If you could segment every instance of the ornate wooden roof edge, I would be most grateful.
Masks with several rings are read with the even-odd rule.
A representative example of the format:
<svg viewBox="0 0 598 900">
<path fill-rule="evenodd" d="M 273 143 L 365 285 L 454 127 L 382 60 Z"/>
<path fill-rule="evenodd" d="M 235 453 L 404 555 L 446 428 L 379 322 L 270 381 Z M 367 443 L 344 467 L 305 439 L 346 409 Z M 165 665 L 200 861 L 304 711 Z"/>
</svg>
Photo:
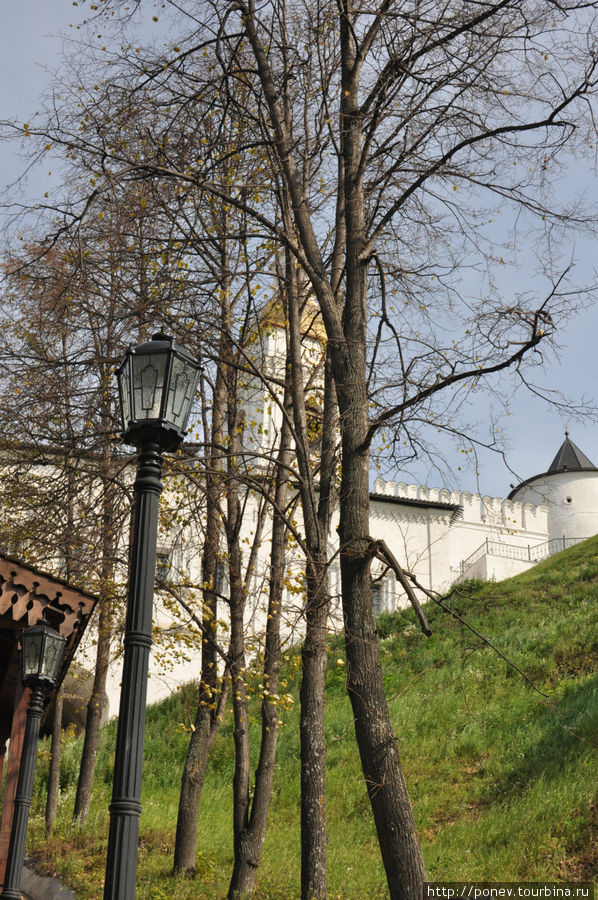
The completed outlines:
<svg viewBox="0 0 598 900">
<path fill-rule="evenodd" d="M 16 566 L 35 577 L 39 579 L 43 579 L 52 585 L 59 585 L 65 588 L 69 591 L 83 596 L 94 605 L 97 600 L 96 595 L 75 586 L 60 577 L 39 569 L 22 560 L 10 556 L 0 551 L 0 565 L 4 562 Z"/>
<path fill-rule="evenodd" d="M 53 610 L 56 621 L 51 622 L 68 641 L 69 647 L 77 642 L 74 636 L 76 632 L 84 630 L 97 602 L 96 597 L 71 585 L 64 580 L 42 572 L 24 563 L 0 553 L 0 616 L 24 627 L 36 624 L 47 610 Z"/>
<path fill-rule="evenodd" d="M 97 597 L 72 585 L 65 580 L 39 570 L 21 561 L 0 553 L 0 619 L 8 619 L 21 629 L 36 624 L 48 611 L 48 618 L 66 640 L 65 652 L 55 684 L 46 697 L 46 707 L 59 688 L 66 674 L 96 605 Z"/>
</svg>

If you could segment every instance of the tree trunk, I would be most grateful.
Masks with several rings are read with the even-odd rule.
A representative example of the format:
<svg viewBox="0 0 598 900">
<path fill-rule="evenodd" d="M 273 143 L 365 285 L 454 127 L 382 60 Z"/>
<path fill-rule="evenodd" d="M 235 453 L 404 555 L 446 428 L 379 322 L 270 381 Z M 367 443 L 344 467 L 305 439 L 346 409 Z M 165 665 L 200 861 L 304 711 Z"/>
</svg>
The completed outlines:
<svg viewBox="0 0 598 900">
<path fill-rule="evenodd" d="M 250 799 L 250 758 L 249 725 L 247 690 L 245 678 L 246 664 L 244 634 L 244 618 L 245 598 L 241 575 L 241 555 L 234 523 L 238 509 L 238 497 L 231 500 L 236 512 L 231 519 L 231 502 L 230 497 L 234 490 L 229 488 L 229 504 L 227 524 L 231 599 L 230 650 L 232 690 L 233 698 L 235 765 L 233 779 L 233 810 L 234 866 L 228 894 L 229 900 L 236 900 L 252 891 L 256 867 L 251 850 L 251 840 L 248 834 Z"/>
<path fill-rule="evenodd" d="M 105 709 L 106 685 L 111 643 L 111 602 L 103 597 L 100 601 L 96 664 L 92 691 L 87 710 L 84 742 L 73 815 L 73 823 L 84 824 L 89 814 L 101 723 Z"/>
<path fill-rule="evenodd" d="M 58 798 L 60 785 L 60 773 L 63 703 L 63 686 L 61 686 L 56 695 L 54 713 L 54 719 L 51 740 L 51 750 L 48 786 L 45 814 L 45 825 L 46 833 L 49 834 L 56 819 Z"/>
<path fill-rule="evenodd" d="M 327 656 L 326 651 L 327 622 L 329 601 L 325 550 L 328 532 L 328 503 L 317 505 L 312 455 L 308 436 L 301 342 L 302 337 L 298 279 L 294 262 L 287 253 L 287 315 L 289 323 L 289 347 L 295 433 L 307 554 L 306 563 L 306 629 L 302 652 L 302 678 L 300 696 L 301 797 L 301 900 L 324 900 L 327 895 L 327 847 L 325 795 L 324 683 Z M 320 475 L 324 481 L 328 474 L 321 471 Z"/>
<path fill-rule="evenodd" d="M 372 606 L 372 595 L 367 552 L 353 554 L 345 553 L 342 558 L 343 601 L 347 666 L 347 686 L 353 710 L 356 736 L 363 771 L 372 808 L 391 898 L 397 900 L 421 898 L 426 873 L 417 837 L 409 798 L 403 776 L 397 744 L 388 709 L 379 657 L 378 640 Z M 357 522 L 343 522 L 351 513 L 345 498 L 341 504 L 342 540 L 354 548 L 358 542 L 365 548 L 366 541 L 350 537 L 357 529 Z M 347 469 L 347 487 L 351 482 L 351 473 Z"/>
<path fill-rule="evenodd" d="M 218 689 L 215 684 L 208 695 L 208 684 L 202 681 L 199 691 L 200 697 L 194 729 L 191 736 L 184 767 L 178 812 L 173 872 L 194 872 L 197 846 L 197 825 L 202 791 L 209 755 L 218 731 L 228 692 L 228 677 L 225 672 L 219 692 L 215 712 L 209 707 L 214 706 L 214 696 Z"/>
<path fill-rule="evenodd" d="M 367 259 L 364 255 L 365 239 L 365 201 L 361 160 L 363 135 L 358 96 L 360 66 L 355 50 L 351 3 L 347 1 L 341 15 L 342 88 L 341 95 L 341 150 L 344 162 L 344 203 L 346 227 L 346 290 L 343 322 L 344 342 L 331 347 L 341 426 L 342 446 L 342 475 L 340 505 L 341 576 L 347 664 L 347 687 L 353 709 L 356 737 L 390 893 L 392 900 L 414 900 L 421 897 L 426 874 L 386 699 L 374 616 L 370 573 L 369 498 L 368 396 L 366 379 Z"/>
<path fill-rule="evenodd" d="M 299 486 L 304 520 L 306 555 L 306 629 L 302 652 L 302 678 L 300 696 L 301 795 L 301 900 L 324 900 L 327 895 L 327 844 L 325 790 L 324 690 L 327 655 L 326 650 L 329 591 L 326 548 L 330 525 L 335 459 L 333 429 L 335 424 L 333 387 L 328 364 L 324 372 L 322 439 L 319 472 L 319 500 L 314 471 L 315 465 L 307 427 L 306 386 L 304 382 L 299 284 L 295 260 L 287 252 L 286 263 L 286 304 L 290 368 L 296 449 L 300 477 Z M 286 202 L 285 223 L 288 230 L 292 229 L 290 203 Z"/>
<path fill-rule="evenodd" d="M 106 442 L 102 448 L 102 458 L 101 481 L 102 485 L 101 550 L 99 577 L 99 613 L 96 658 L 93 687 L 87 710 L 84 742 L 73 815 L 73 823 L 84 824 L 89 813 L 101 726 L 107 701 L 106 689 L 113 625 L 113 583 L 117 537 L 114 468 L 111 446 Z M 110 432 L 111 417 L 109 404 L 104 403 L 102 415 L 106 435 Z M 109 367 L 104 374 L 105 379 L 109 374 Z"/>
<path fill-rule="evenodd" d="M 328 609 L 328 583 L 325 563 L 317 564 L 308 560 L 306 619 L 306 633 L 302 651 L 302 679 L 300 695 L 301 709 L 300 726 L 301 767 L 301 900 L 323 900 L 327 895 L 327 841 L 325 803 L 325 781 L 326 777 L 324 723 L 324 687 L 327 656 L 326 649 Z"/>
<path fill-rule="evenodd" d="M 206 528 L 202 562 L 203 600 L 203 626 L 201 671 L 195 727 L 191 735 L 183 772 L 179 802 L 173 868 L 175 872 L 190 872 L 195 870 L 197 839 L 197 825 L 203 784 L 210 750 L 220 725 L 222 702 L 226 695 L 225 681 L 218 687 L 218 658 L 215 646 L 215 625 L 217 618 L 217 580 L 220 522 L 219 508 L 220 492 L 218 477 L 222 467 L 221 451 L 215 449 L 222 445 L 222 429 L 226 403 L 226 385 L 220 368 L 217 373 L 213 402 L 212 429 L 212 453 L 209 470 L 206 474 Z M 216 705 L 216 695 L 220 698 Z"/>
<path fill-rule="evenodd" d="M 264 655 L 263 693 L 261 711 L 261 743 L 250 815 L 246 816 L 244 825 L 239 818 L 239 831 L 235 838 L 235 861 L 228 896 L 232 900 L 253 893 L 259 864 L 265 839 L 274 771 L 278 729 L 278 718 L 276 704 L 271 698 L 277 694 L 280 663 L 280 632 L 285 566 L 287 526 L 283 515 L 278 512 L 286 508 L 291 457 L 289 424 L 286 416 L 283 420 L 277 463 L 272 530 L 272 547 L 270 565 L 269 597 Z M 285 392 L 284 405 L 288 413 L 289 399 Z"/>
</svg>

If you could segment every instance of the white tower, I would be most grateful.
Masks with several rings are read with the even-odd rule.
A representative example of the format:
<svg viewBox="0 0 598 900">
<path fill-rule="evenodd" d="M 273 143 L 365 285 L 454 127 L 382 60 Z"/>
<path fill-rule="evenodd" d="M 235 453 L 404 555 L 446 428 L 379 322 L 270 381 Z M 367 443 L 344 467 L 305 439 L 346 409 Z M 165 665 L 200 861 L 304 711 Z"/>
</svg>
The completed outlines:
<svg viewBox="0 0 598 900">
<path fill-rule="evenodd" d="M 550 539 L 563 538 L 586 538 L 598 533 L 598 470 L 583 452 L 569 439 L 569 435 L 566 430 L 564 440 L 547 472 L 537 475 L 525 480 L 510 493 L 508 499 L 537 505 L 548 504 L 548 526 Z"/>
<path fill-rule="evenodd" d="M 239 401 L 241 406 L 243 423 L 242 448 L 247 466 L 257 468 L 266 464 L 276 446 L 283 418 L 282 405 L 284 391 L 285 369 L 287 362 L 287 344 L 285 315 L 279 300 L 275 299 L 262 310 L 258 323 L 245 350 L 249 372 L 239 377 Z M 301 334 L 301 355 L 304 369 L 303 374 L 308 420 L 313 419 L 313 433 L 318 434 L 318 418 L 321 411 L 322 399 L 324 352 L 326 338 L 318 307 L 309 300 L 302 305 L 300 322 Z"/>
</svg>

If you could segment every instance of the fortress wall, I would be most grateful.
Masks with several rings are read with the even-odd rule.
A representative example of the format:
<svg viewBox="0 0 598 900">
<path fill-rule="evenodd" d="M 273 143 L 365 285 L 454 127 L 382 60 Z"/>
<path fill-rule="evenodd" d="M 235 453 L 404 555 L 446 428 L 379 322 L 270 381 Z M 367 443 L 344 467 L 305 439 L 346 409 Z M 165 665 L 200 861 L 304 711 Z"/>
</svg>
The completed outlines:
<svg viewBox="0 0 598 900">
<path fill-rule="evenodd" d="M 394 496 L 398 498 L 422 500 L 431 503 L 447 503 L 461 506 L 462 512 L 461 523 L 497 528 L 501 533 L 515 535 L 519 532 L 537 532 L 541 537 L 548 529 L 548 511 L 545 504 L 537 505 L 527 502 L 513 501 L 466 491 L 450 491 L 445 488 L 431 488 L 403 482 L 386 481 L 381 478 L 377 478 L 374 489 L 380 495 Z"/>
<path fill-rule="evenodd" d="M 523 517 L 523 528 L 528 531 L 548 532 L 549 528 L 548 520 L 549 514 L 549 508 L 545 505 L 535 505 L 531 503 L 522 503 Z"/>
<path fill-rule="evenodd" d="M 372 502 L 371 534 L 386 541 L 399 562 L 415 574 L 423 586 L 438 591 L 446 590 L 461 574 L 461 562 L 466 560 L 488 540 L 523 547 L 534 546 L 548 540 L 548 508 L 546 504 L 538 506 L 516 500 L 512 501 L 465 491 L 450 491 L 445 488 L 430 488 L 402 482 L 388 482 L 378 478 L 374 490 L 381 498 Z M 482 577 L 507 577 L 521 570 L 521 562 L 493 557 L 478 564 L 492 567 Z M 385 503 L 384 496 L 429 503 L 430 507 Z M 460 515 L 456 517 L 451 510 L 435 507 L 433 503 L 445 503 L 460 507 Z"/>
</svg>

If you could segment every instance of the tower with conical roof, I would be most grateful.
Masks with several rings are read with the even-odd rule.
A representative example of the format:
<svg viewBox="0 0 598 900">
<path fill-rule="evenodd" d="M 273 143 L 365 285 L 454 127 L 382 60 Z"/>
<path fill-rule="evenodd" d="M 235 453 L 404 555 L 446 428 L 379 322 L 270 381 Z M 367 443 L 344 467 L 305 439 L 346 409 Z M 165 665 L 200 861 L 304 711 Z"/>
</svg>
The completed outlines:
<svg viewBox="0 0 598 900">
<path fill-rule="evenodd" d="M 553 474 L 570 471 L 597 471 L 597 469 L 584 453 L 569 439 L 569 432 L 565 430 L 565 439 L 547 472 Z"/>
<path fill-rule="evenodd" d="M 508 499 L 536 505 L 547 504 L 549 508 L 548 518 L 549 538 L 586 538 L 598 533 L 598 469 L 570 438 L 567 430 L 564 440 L 547 471 L 525 480 L 510 492 Z"/>
</svg>

